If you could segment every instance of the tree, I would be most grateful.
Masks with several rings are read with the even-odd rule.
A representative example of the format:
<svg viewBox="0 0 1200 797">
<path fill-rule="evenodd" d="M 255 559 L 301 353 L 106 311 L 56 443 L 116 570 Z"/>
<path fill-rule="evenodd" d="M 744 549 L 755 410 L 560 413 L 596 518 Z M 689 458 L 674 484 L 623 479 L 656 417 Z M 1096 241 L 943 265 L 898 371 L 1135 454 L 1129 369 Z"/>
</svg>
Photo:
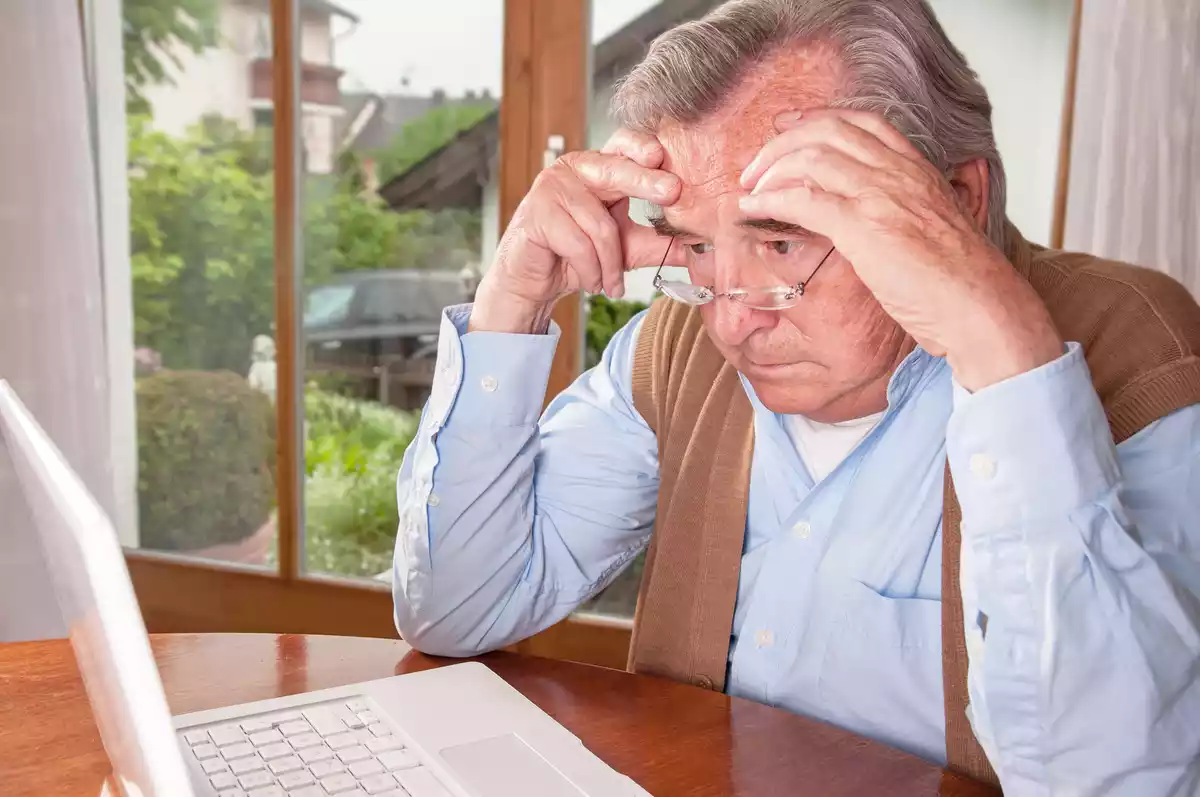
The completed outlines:
<svg viewBox="0 0 1200 797">
<path fill-rule="evenodd" d="M 253 336 L 272 333 L 274 309 L 273 177 L 263 139 L 227 120 L 205 119 L 180 139 L 152 129 L 145 116 L 130 119 L 129 147 L 132 269 L 134 287 L 135 333 L 138 345 L 159 351 L 165 368 L 246 371 Z M 305 204 L 305 283 L 311 285 L 325 281 L 336 272 L 395 266 L 404 220 L 377 201 L 366 201 L 339 181 L 331 190 L 314 181 Z"/>
<path fill-rule="evenodd" d="M 180 67 L 180 51 L 198 54 L 218 42 L 218 8 L 216 0 L 123 0 L 123 36 L 127 109 L 132 114 L 146 113 L 150 109 L 142 91 L 149 86 L 169 82 L 168 63 Z"/>
</svg>

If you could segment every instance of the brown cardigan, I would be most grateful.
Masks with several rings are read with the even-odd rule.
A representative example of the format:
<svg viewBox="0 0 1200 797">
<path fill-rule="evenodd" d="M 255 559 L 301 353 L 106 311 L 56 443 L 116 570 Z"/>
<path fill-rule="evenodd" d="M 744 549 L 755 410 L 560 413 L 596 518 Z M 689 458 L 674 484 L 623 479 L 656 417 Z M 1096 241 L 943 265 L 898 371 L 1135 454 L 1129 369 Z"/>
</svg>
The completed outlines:
<svg viewBox="0 0 1200 797">
<path fill-rule="evenodd" d="M 753 441 L 752 409 L 734 368 L 726 363 L 708 338 L 698 311 L 660 299 L 646 316 L 636 348 L 632 381 L 635 406 L 657 435 L 661 476 L 657 517 L 639 594 L 628 668 L 723 691 L 743 545 Z M 1120 442 L 1156 420 L 1200 400 L 1200 308 L 1184 288 L 1161 273 L 1087 256 L 1048 250 L 1029 244 L 1010 226 L 1009 260 L 1039 293 L 1064 338 L 1083 345 L 1094 384 L 1106 412 L 1114 440 Z M 971 730 L 967 716 L 967 656 L 959 574 L 961 512 L 947 464 L 943 514 L 942 632 L 947 755 L 950 768 L 995 783 L 996 776 Z"/>
</svg>

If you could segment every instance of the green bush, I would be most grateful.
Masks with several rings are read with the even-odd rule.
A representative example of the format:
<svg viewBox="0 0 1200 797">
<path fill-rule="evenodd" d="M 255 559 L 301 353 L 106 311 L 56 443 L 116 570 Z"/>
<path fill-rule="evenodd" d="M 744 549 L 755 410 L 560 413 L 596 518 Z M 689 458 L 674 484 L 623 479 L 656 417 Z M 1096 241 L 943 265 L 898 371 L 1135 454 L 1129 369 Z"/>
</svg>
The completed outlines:
<svg viewBox="0 0 1200 797">
<path fill-rule="evenodd" d="M 406 449 L 417 428 L 419 416 L 371 402 L 356 400 L 310 388 L 306 392 L 306 510 L 305 533 L 306 565 L 308 572 L 355 576 L 374 576 L 389 569 L 399 520 L 395 492 L 396 478 Z"/>
<path fill-rule="evenodd" d="M 615 333 L 625 325 L 634 316 L 648 307 L 645 303 L 629 300 L 612 300 L 602 295 L 591 295 L 589 299 L 588 315 L 586 326 L 586 367 L 590 368 L 599 364 L 603 351 Z"/>
<path fill-rule="evenodd" d="M 143 547 L 159 550 L 193 550 L 246 539 L 268 520 L 275 501 L 274 485 L 275 441 L 273 408 L 267 397 L 249 387 L 244 378 L 229 372 L 165 371 L 140 379 L 137 386 L 140 542 Z"/>
</svg>

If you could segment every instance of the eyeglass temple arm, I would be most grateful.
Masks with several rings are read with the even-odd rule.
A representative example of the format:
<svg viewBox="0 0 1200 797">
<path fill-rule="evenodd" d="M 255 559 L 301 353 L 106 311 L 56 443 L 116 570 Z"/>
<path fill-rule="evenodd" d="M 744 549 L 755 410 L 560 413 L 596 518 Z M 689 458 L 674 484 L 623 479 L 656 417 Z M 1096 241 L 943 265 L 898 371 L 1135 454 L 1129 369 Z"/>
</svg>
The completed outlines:
<svg viewBox="0 0 1200 797">
<path fill-rule="evenodd" d="M 657 289 L 661 280 L 661 272 L 667 258 L 675 241 L 675 237 L 671 237 L 667 248 L 657 269 L 653 282 L 654 285 Z"/>
<path fill-rule="evenodd" d="M 803 295 L 808 285 L 813 279 L 821 268 L 836 249 L 836 247 L 831 247 L 830 249 L 810 275 L 808 279 L 798 284 L 798 290 L 800 295 Z"/>
</svg>

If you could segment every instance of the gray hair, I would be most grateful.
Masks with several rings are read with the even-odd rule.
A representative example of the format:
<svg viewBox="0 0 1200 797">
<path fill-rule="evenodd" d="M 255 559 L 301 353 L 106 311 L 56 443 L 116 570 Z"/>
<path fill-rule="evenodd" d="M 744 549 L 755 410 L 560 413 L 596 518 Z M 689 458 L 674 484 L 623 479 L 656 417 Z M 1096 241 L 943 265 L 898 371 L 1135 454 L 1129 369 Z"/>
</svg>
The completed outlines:
<svg viewBox="0 0 1200 797">
<path fill-rule="evenodd" d="M 944 174 L 969 161 L 982 157 L 989 167 L 987 236 L 1003 250 L 1006 243 L 1006 178 L 991 124 L 991 106 L 986 91 L 960 51 L 951 43 L 925 0 L 730 0 L 703 17 L 671 29 L 654 40 L 645 59 L 618 84 L 613 100 L 613 113 L 624 127 L 654 133 L 664 121 L 693 124 L 718 109 L 751 67 L 787 47 L 812 43 L 833 45 L 847 72 L 848 84 L 833 102 L 834 106 L 879 112 L 893 124 Z"/>
</svg>

